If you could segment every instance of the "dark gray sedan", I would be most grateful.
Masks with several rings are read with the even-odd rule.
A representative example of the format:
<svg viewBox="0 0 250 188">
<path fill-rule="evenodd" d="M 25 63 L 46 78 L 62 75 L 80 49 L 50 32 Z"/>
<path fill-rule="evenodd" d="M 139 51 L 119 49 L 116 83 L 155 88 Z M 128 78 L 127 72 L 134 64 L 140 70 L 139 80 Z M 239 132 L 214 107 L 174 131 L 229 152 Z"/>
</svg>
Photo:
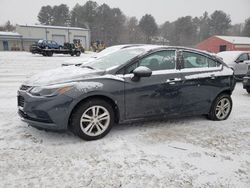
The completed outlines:
<svg viewBox="0 0 250 188">
<path fill-rule="evenodd" d="M 235 82 L 232 69 L 231 69 L 217 57 L 204 52 L 182 47 L 172 47 L 141 45 L 143 46 L 131 47 L 120 50 L 78 67 L 74 66 L 64 67 L 42 73 L 34 76 L 21 86 L 18 92 L 18 112 L 22 119 L 30 125 L 38 128 L 58 130 L 63 130 L 70 129 L 77 135 L 86 140 L 93 140 L 101 138 L 107 134 L 115 123 L 129 122 L 136 120 L 163 117 L 204 115 L 213 120 L 226 120 L 230 114 L 232 107 L 231 95 L 235 86 Z"/>
</svg>

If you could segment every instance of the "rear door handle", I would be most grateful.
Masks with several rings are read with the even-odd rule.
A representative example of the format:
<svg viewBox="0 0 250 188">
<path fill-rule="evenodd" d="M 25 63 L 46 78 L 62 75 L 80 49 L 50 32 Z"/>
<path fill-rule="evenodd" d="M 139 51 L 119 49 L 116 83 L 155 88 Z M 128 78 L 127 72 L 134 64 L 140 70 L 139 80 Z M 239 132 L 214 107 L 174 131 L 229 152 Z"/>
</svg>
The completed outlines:
<svg viewBox="0 0 250 188">
<path fill-rule="evenodd" d="M 211 73 L 210 78 L 214 80 L 216 78 L 214 74 L 212 74 Z"/>
</svg>

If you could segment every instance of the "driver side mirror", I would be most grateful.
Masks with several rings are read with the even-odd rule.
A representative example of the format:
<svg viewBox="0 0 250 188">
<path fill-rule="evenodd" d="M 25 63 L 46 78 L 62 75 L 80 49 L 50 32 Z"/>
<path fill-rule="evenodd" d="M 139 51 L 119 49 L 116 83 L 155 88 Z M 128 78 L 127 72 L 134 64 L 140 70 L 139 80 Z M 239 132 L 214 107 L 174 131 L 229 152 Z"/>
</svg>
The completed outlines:
<svg viewBox="0 0 250 188">
<path fill-rule="evenodd" d="M 141 66 L 137 67 L 133 72 L 134 76 L 132 79 L 133 81 L 137 81 L 142 77 L 150 77 L 152 74 L 152 70 L 147 67 L 143 66 Z"/>
<path fill-rule="evenodd" d="M 243 60 L 239 60 L 241 59 L 234 61 L 237 63 L 241 63 L 245 61 Z"/>
</svg>

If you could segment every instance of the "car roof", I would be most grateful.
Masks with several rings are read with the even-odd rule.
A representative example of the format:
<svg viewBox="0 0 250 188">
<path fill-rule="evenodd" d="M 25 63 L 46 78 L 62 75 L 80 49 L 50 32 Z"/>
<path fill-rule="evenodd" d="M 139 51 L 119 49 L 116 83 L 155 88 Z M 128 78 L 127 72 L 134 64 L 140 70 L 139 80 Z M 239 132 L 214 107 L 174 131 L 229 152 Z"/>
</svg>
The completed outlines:
<svg viewBox="0 0 250 188">
<path fill-rule="evenodd" d="M 126 48 L 136 49 L 137 48 L 141 48 L 145 50 L 146 52 L 150 51 L 167 49 L 174 49 L 185 50 L 190 51 L 188 50 L 192 51 L 206 55 L 211 56 L 218 58 L 219 57 L 215 54 L 209 52 L 196 49 L 182 46 L 168 46 L 160 45 L 144 44 L 136 44 L 138 45 L 133 45 L 129 46 L 129 44 Z"/>
<path fill-rule="evenodd" d="M 247 51 L 225 51 L 217 53 L 220 54 L 230 54 L 239 55 L 243 53 L 247 53 Z"/>
</svg>

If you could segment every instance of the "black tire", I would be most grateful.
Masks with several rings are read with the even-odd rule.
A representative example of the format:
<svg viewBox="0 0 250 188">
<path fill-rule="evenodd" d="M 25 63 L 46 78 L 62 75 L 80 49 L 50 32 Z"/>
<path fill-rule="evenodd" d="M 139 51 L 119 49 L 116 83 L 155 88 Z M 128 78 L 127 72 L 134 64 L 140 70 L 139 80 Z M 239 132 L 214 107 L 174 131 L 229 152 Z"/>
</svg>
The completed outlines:
<svg viewBox="0 0 250 188">
<path fill-rule="evenodd" d="M 49 57 L 53 56 L 53 52 L 49 51 L 47 53 L 48 58 Z"/>
<path fill-rule="evenodd" d="M 246 89 L 246 90 L 250 95 L 250 89 Z"/>
<path fill-rule="evenodd" d="M 76 54 L 76 56 L 80 56 L 81 54 L 81 52 L 77 51 Z"/>
<path fill-rule="evenodd" d="M 231 96 L 227 94 L 221 94 L 218 96 L 217 97 L 212 104 L 210 111 L 208 115 L 208 118 L 215 121 L 219 121 L 226 120 L 229 116 L 231 112 L 233 104 L 232 101 Z M 225 114 L 224 115 L 220 117 L 221 114 L 224 114 L 218 112 L 222 110 L 223 109 L 219 110 L 221 108 L 219 107 L 223 100 L 227 102 L 229 106 L 228 107 L 224 107 L 224 109 L 223 110 Z"/>
<path fill-rule="evenodd" d="M 72 53 L 69 55 L 74 56 L 74 54 Z"/>
<path fill-rule="evenodd" d="M 245 76 L 236 75 L 238 76 L 235 75 L 234 77 L 237 82 L 242 82 L 243 81 L 243 77 Z"/>
<path fill-rule="evenodd" d="M 99 99 L 91 99 L 79 105 L 73 112 L 70 119 L 70 128 L 73 133 L 83 139 L 88 141 L 92 140 L 96 140 L 102 138 L 109 133 L 109 132 L 114 124 L 115 116 L 114 111 L 111 105 L 107 102 L 103 100 Z M 101 128 L 97 124 L 93 125 L 94 119 L 90 122 L 88 122 L 89 124 L 85 126 L 81 121 L 82 117 L 90 111 L 89 109 L 93 107 L 98 107 L 96 106 L 103 107 L 101 108 L 108 110 L 105 112 L 108 112 L 110 119 L 106 122 L 107 124 L 106 128 L 100 130 L 104 131 L 99 134 L 97 129 L 97 127 Z M 86 129 L 90 130 L 91 133 L 88 134 L 97 134 L 99 135 L 89 135 L 84 132 L 83 129 L 85 130 Z M 87 128 L 91 123 L 93 123 L 91 127 Z M 96 129 L 96 133 L 92 133 L 92 131 L 95 131 Z M 101 110 L 102 109 L 97 110 L 100 112 Z M 89 113 L 88 115 L 92 117 Z"/>
</svg>

